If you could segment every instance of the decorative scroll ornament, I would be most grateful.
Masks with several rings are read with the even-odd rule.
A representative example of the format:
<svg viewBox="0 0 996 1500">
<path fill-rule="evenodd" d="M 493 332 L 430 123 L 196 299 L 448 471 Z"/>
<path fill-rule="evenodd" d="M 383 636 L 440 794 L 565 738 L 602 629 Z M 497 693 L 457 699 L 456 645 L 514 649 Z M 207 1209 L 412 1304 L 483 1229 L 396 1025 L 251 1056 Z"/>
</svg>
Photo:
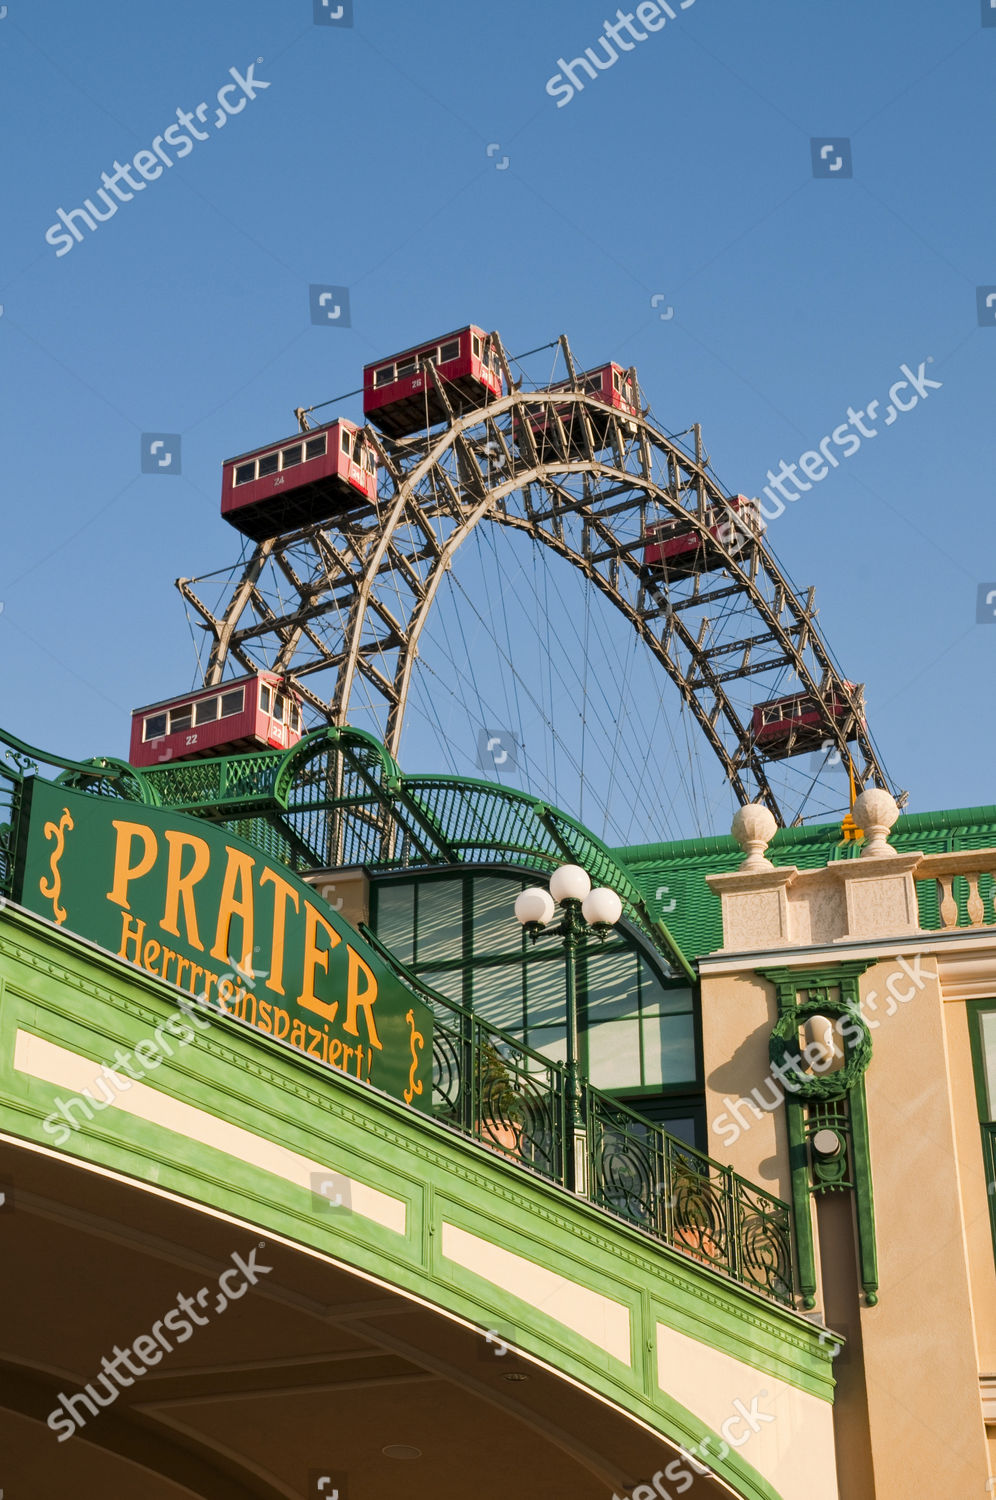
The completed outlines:
<svg viewBox="0 0 996 1500">
<path fill-rule="evenodd" d="M 403 1096 L 405 1102 L 410 1104 L 416 1095 L 421 1095 L 423 1091 L 423 1084 L 421 1080 L 415 1080 L 419 1062 L 419 1053 L 424 1047 L 424 1035 L 416 1029 L 413 1010 L 409 1009 L 405 1016 L 410 1028 L 410 1044 L 412 1060 L 408 1085 L 405 1090 Z"/>
<path fill-rule="evenodd" d="M 55 841 L 55 846 L 50 857 L 51 880 L 43 879 L 39 882 L 39 890 L 44 897 L 52 901 L 55 922 L 60 925 L 66 921 L 67 910 L 59 904 L 62 879 L 59 864 L 65 849 L 65 832 L 74 828 L 73 820 L 68 808 L 64 808 L 58 824 L 47 822 L 44 826 L 44 837 Z"/>
</svg>

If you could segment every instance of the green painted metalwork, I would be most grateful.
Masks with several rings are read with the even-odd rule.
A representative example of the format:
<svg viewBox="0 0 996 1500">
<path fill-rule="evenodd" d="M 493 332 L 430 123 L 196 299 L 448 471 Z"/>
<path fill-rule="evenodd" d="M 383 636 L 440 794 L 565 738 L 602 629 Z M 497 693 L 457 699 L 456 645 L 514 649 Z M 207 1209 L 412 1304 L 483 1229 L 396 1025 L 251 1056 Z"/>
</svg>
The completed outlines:
<svg viewBox="0 0 996 1500">
<path fill-rule="evenodd" d="M 990 1088 L 982 1026 L 983 1014 L 996 1012 L 996 998 L 971 1001 L 966 1003 L 976 1096 L 981 1135 L 991 1230 L 996 1257 L 996 1122 L 992 1118 L 996 1101 L 990 1100 Z"/>
<path fill-rule="evenodd" d="M 4 730 L 0 730 L 0 895 L 12 893 L 14 878 L 14 864 L 25 783 L 45 768 L 54 772 L 59 783 L 71 786 L 95 795 L 114 797 L 156 805 L 156 795 L 141 772 L 120 760 L 109 757 L 80 762 L 36 749 Z"/>
<path fill-rule="evenodd" d="M 810 1197 L 823 1192 L 850 1190 L 854 1192 L 861 1285 L 869 1306 L 878 1302 L 878 1273 L 872 1174 L 864 1075 L 871 1058 L 871 1034 L 861 1014 L 859 979 L 874 962 L 856 960 L 822 968 L 764 968 L 754 972 L 775 986 L 779 1015 L 769 1043 L 772 1065 L 784 1088 L 800 1293 L 807 1308 L 815 1307 L 817 1283 Z M 838 1070 L 808 1077 L 802 1070 L 802 1050 L 798 1039 L 800 1026 L 817 1014 L 841 1020 L 838 1032 L 844 1051 L 844 1063 Z M 843 1157 L 822 1162 L 811 1143 L 820 1129 L 831 1129 L 837 1137 Z"/>
<path fill-rule="evenodd" d="M 176 1013 L 177 994 L 164 983 L 9 906 L 0 916 L 0 1124 L 8 1135 L 90 1169 L 114 1172 L 134 1185 L 136 1216 L 145 1193 L 165 1193 L 302 1246 L 481 1330 L 514 1327 L 518 1347 L 672 1440 L 692 1447 L 707 1437 L 719 1459 L 709 1462 L 732 1492 L 753 1500 L 778 1500 L 778 1492 L 681 1401 L 693 1384 L 676 1368 L 662 1390 L 653 1353 L 658 1323 L 685 1334 L 700 1345 L 700 1360 L 729 1383 L 729 1358 L 790 1385 L 828 1404 L 833 1396 L 833 1363 L 817 1328 L 788 1308 L 641 1233 L 636 1225 L 564 1190 L 535 1172 L 520 1170 L 498 1150 L 484 1151 L 443 1124 L 243 1027 L 232 1016 L 213 1019 L 210 1034 L 164 1057 L 148 1086 L 285 1150 L 305 1155 L 403 1204 L 405 1219 L 400 1233 L 360 1214 L 332 1213 L 314 1191 L 202 1141 L 112 1106 L 83 1121 L 67 1141 L 54 1142 L 43 1125 L 60 1089 L 13 1066 L 16 1034 L 21 1030 L 99 1064 L 119 1047 L 130 1053 Z M 545 1308 L 457 1266 L 439 1249 L 447 1222 L 569 1279 L 625 1308 L 631 1327 L 629 1360 L 617 1358 L 566 1326 Z"/>
<path fill-rule="evenodd" d="M 427 986 L 364 927 L 364 936 L 433 1009 L 433 1110 L 438 1120 L 566 1187 L 575 1188 L 575 1141 L 583 1142 L 587 1168 L 586 1197 L 655 1238 L 772 1300 L 792 1305 L 794 1276 L 789 1205 L 580 1080 L 565 1066 L 556 1064 Z"/>
<path fill-rule="evenodd" d="M 662 1128 L 589 1088 L 586 1092 L 589 1162 L 589 1193 L 593 1201 L 682 1252 L 769 1297 L 791 1305 L 793 1300 L 793 1261 L 791 1245 L 791 1218 L 788 1205 L 747 1181 L 733 1171 L 665 1132 Z"/>
<path fill-rule="evenodd" d="M 331 726 L 314 731 L 290 750 L 178 762 L 148 770 L 144 775 L 164 805 L 244 828 L 247 816 L 256 820 L 244 838 L 282 840 L 287 862 L 297 869 L 362 864 L 379 871 L 481 862 L 516 865 L 545 875 L 567 860 L 583 865 L 596 885 L 609 884 L 620 894 L 627 916 L 649 937 L 674 968 L 694 980 L 694 972 L 665 923 L 652 914 L 638 886 L 604 844 L 570 815 L 525 793 L 483 781 L 452 776 L 407 776 L 377 740 L 363 731 Z"/>
<path fill-rule="evenodd" d="M 217 820 L 297 870 L 361 863 L 381 870 L 486 861 L 514 865 L 546 874 L 567 859 L 584 865 L 595 884 L 610 884 L 620 893 L 627 916 L 640 927 L 677 970 L 694 980 L 694 972 L 664 923 L 652 916 L 640 891 L 605 845 L 568 814 L 524 793 L 481 781 L 449 776 L 407 777 L 381 744 L 365 731 L 326 726 L 308 735 L 291 749 L 168 763 L 142 772 L 110 758 L 81 763 L 38 752 L 9 736 L 0 735 L 9 757 L 21 756 L 30 772 L 40 764 L 63 768 L 62 784 Z M 13 816 L 13 786 L 21 783 L 23 771 L 6 772 L 8 811 Z M 9 880 L 11 874 L 1 867 L 0 879 Z"/>
</svg>

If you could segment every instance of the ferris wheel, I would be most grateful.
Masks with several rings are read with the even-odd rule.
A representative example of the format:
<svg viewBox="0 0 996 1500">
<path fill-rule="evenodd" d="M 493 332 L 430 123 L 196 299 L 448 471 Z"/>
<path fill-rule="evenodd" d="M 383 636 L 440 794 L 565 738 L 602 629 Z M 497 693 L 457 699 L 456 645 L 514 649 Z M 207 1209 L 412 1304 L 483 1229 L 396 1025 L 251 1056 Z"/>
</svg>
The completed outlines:
<svg viewBox="0 0 996 1500">
<path fill-rule="evenodd" d="M 564 336 L 554 346 L 562 366 L 538 383 L 505 350 L 499 337 L 472 325 L 365 367 L 363 427 L 339 417 L 315 426 L 299 408 L 300 433 L 225 462 L 221 513 L 252 543 L 238 565 L 176 584 L 207 636 L 204 688 L 217 687 L 234 674 L 265 672 L 285 681 L 314 723 L 346 724 L 362 713 L 396 758 L 426 630 L 461 547 L 490 526 L 557 556 L 614 610 L 658 674 L 676 688 L 678 705 L 710 748 L 737 802 L 762 801 L 782 824 L 818 815 L 840 797 L 840 771 L 851 794 L 873 784 L 893 790 L 867 727 L 862 687 L 846 678 L 817 627 L 813 590 L 797 591 L 766 545 L 763 516 L 752 498 L 724 492 L 707 462 L 697 426 L 685 441 L 664 431 L 645 402 L 634 370 L 612 363 L 581 371 Z"/>
</svg>

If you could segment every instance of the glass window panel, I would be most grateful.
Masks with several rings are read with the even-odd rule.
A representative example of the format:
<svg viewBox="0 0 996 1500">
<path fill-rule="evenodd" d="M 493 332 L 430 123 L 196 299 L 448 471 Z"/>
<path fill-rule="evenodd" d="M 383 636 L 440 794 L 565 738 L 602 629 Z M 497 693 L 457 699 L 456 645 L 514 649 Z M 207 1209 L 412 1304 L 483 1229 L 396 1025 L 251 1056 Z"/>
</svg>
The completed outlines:
<svg viewBox="0 0 996 1500">
<path fill-rule="evenodd" d="M 284 469 L 301 464 L 303 456 L 303 447 L 301 443 L 296 445 L 283 449 L 281 455 L 281 465 Z"/>
<path fill-rule="evenodd" d="M 255 461 L 236 466 L 234 480 L 235 485 L 240 485 L 248 483 L 254 480 L 256 469 Z"/>
<path fill-rule="evenodd" d="M 514 903 L 522 887 L 522 881 L 480 877 L 473 881 L 473 955 L 508 953 L 518 955 L 522 953 L 523 931 L 514 913 Z"/>
<path fill-rule="evenodd" d="M 411 356 L 402 361 L 398 361 L 396 367 L 398 380 L 416 373 L 417 361 L 415 356 Z"/>
<path fill-rule="evenodd" d="M 376 909 L 376 929 L 378 937 L 403 963 L 409 963 L 413 960 L 414 940 L 414 885 L 410 883 L 389 884 L 378 886 Z"/>
<path fill-rule="evenodd" d="M 462 879 L 423 881 L 418 887 L 416 959 L 420 964 L 437 960 L 457 960 L 462 958 Z"/>
<path fill-rule="evenodd" d="M 215 721 L 218 717 L 219 701 L 217 697 L 199 701 L 194 707 L 194 725 L 199 725 Z"/>
<path fill-rule="evenodd" d="M 641 1072 L 639 1020 L 635 1018 L 607 1022 L 589 1029 L 587 1036 L 590 1081 L 595 1087 L 616 1089 L 640 1086 L 643 1081 Z"/>
<path fill-rule="evenodd" d="M 273 453 L 267 455 L 259 460 L 259 477 L 264 477 L 276 473 L 278 467 L 279 457 L 279 453 Z"/>
<path fill-rule="evenodd" d="M 678 1015 L 648 1016 L 643 1021 L 644 1071 L 644 1085 L 671 1085 L 695 1081 L 694 1025 L 692 1014 Z"/>
<path fill-rule="evenodd" d="M 472 972 L 472 1005 L 475 1013 L 494 1025 L 518 1035 L 522 1034 L 525 1019 L 524 1008 L 523 967 L 521 962 L 494 966 L 475 966 Z"/>
<path fill-rule="evenodd" d="M 192 722 L 192 710 L 189 704 L 183 707 L 170 710 L 169 720 L 170 734 L 178 730 L 189 728 Z"/>
<path fill-rule="evenodd" d="M 221 717 L 228 717 L 236 715 L 242 712 L 244 704 L 244 689 L 240 688 L 226 693 L 221 696 Z"/>
<path fill-rule="evenodd" d="M 277 695 L 274 702 L 273 717 L 276 722 L 282 723 L 284 719 L 285 701 L 283 695 Z"/>
<path fill-rule="evenodd" d="M 143 740 L 148 740 L 165 736 L 167 729 L 167 717 L 166 712 L 145 718 Z"/>
<path fill-rule="evenodd" d="M 679 1115 L 672 1116 L 662 1115 L 657 1121 L 666 1131 L 692 1147 L 697 1147 L 697 1136 L 696 1121 L 693 1116 Z"/>
<path fill-rule="evenodd" d="M 561 1063 L 566 1062 L 566 1036 L 563 1027 L 531 1027 L 524 1038 L 526 1045 L 553 1061 Z"/>
<path fill-rule="evenodd" d="M 529 1027 L 554 1025 L 563 1028 L 566 1009 L 566 981 L 564 960 L 559 957 L 551 960 L 533 959 L 526 964 L 527 1019 Z"/>
<path fill-rule="evenodd" d="M 311 460 L 325 454 L 327 445 L 327 435 L 323 433 L 317 437 L 308 439 L 305 446 L 306 460 Z"/>
<path fill-rule="evenodd" d="M 639 1008 L 639 993 L 637 955 L 632 951 L 617 950 L 609 952 L 590 954 L 587 961 L 588 979 L 588 1021 L 590 1026 L 617 1017 L 635 1015 Z"/>
<path fill-rule="evenodd" d="M 268 684 L 262 684 L 260 691 L 260 705 L 261 711 L 265 714 L 269 714 L 271 706 L 271 690 Z"/>
<path fill-rule="evenodd" d="M 692 989 L 688 986 L 669 986 L 662 983 L 648 963 L 641 958 L 640 963 L 640 976 L 641 1006 L 644 1012 L 651 1010 L 669 1014 L 689 1012 L 693 1009 Z"/>
<path fill-rule="evenodd" d="M 420 977 L 427 985 L 436 990 L 452 1001 L 461 1004 L 463 999 L 463 975 L 461 970 L 426 968 L 420 966 L 418 972 Z"/>
<path fill-rule="evenodd" d="M 460 353 L 460 348 L 459 339 L 447 342 L 440 347 L 440 363 L 445 363 L 458 358 Z"/>
<path fill-rule="evenodd" d="M 344 454 L 349 455 L 351 444 L 351 432 L 344 427 L 341 430 L 341 448 Z"/>
<path fill-rule="evenodd" d="M 980 1022 L 986 1083 L 988 1120 L 996 1119 L 996 1011 L 983 1011 L 980 1016 Z"/>
<path fill-rule="evenodd" d="M 394 364 L 379 368 L 375 373 L 374 380 L 375 387 L 380 387 L 392 383 L 394 379 Z"/>
<path fill-rule="evenodd" d="M 481 343 L 478 335 L 474 334 L 472 337 L 472 349 L 474 357 L 480 358 L 481 352 Z"/>
</svg>

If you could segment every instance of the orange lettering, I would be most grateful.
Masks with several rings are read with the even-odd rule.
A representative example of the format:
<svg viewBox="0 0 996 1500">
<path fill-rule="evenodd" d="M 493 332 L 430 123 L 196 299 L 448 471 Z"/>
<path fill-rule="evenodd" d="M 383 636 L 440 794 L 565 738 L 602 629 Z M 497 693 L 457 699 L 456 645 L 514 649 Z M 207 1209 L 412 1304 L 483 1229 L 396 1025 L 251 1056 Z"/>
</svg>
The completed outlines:
<svg viewBox="0 0 996 1500">
<path fill-rule="evenodd" d="M 303 978 L 303 988 L 298 1004 L 321 1015 L 331 1022 L 335 1021 L 339 1001 L 326 1002 L 318 999 L 314 993 L 316 972 L 319 967 L 327 974 L 329 967 L 329 952 L 341 942 L 340 936 L 313 905 L 305 901 L 306 928 L 305 937 Z M 329 940 L 329 949 L 319 949 L 317 945 L 318 926 L 323 928 Z"/>
<path fill-rule="evenodd" d="M 247 852 L 226 846 L 227 862 L 219 908 L 217 931 L 211 954 L 222 963 L 234 962 L 229 950 L 232 917 L 238 917 L 242 925 L 242 947 L 240 951 L 244 956 L 243 967 L 248 969 L 252 962 L 254 923 L 252 877 L 255 861 Z M 236 885 L 239 885 L 240 895 L 236 898 Z"/>
<path fill-rule="evenodd" d="M 274 887 L 274 899 L 270 972 L 266 979 L 266 986 L 280 995 L 285 994 L 282 982 L 286 923 L 287 899 L 293 899 L 295 912 L 299 911 L 299 894 L 295 887 L 269 868 L 265 868 L 260 877 L 260 886 L 271 882 Z"/>
<path fill-rule="evenodd" d="M 127 910 L 131 910 L 128 898 L 128 887 L 131 881 L 142 877 L 149 873 L 155 863 L 158 852 L 157 840 L 152 829 L 142 824 L 114 819 L 111 824 L 117 831 L 117 837 L 112 886 L 106 897 Z M 130 865 L 131 849 L 137 836 L 144 845 L 144 851 L 136 865 Z"/>
<path fill-rule="evenodd" d="M 382 1049 L 382 1044 L 378 1036 L 372 1010 L 378 992 L 376 979 L 371 969 L 353 948 L 347 945 L 348 972 L 347 977 L 347 1014 L 343 1029 L 356 1037 L 359 1033 L 356 1023 L 356 1013 L 359 1008 L 364 1012 L 370 1046 Z M 367 980 L 363 990 L 359 989 L 358 982 L 361 972 Z"/>
<path fill-rule="evenodd" d="M 185 925 L 189 944 L 203 952 L 203 944 L 199 937 L 193 891 L 192 887 L 204 877 L 210 865 L 210 848 L 204 839 L 186 832 L 168 831 L 165 836 L 169 849 L 164 917 L 160 925 L 162 930 L 178 938 L 181 936 L 178 925 L 179 906 L 182 899 Z M 181 873 L 184 847 L 192 848 L 194 857 L 191 869 L 185 874 Z"/>
</svg>

